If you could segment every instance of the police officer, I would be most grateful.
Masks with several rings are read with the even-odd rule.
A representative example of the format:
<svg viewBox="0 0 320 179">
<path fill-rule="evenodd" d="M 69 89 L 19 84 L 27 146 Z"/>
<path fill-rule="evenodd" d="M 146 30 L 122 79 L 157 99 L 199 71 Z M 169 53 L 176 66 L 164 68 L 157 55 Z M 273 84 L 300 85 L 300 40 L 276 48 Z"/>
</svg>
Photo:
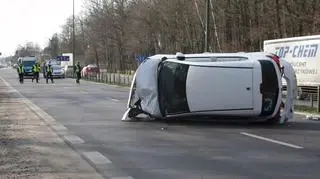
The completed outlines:
<svg viewBox="0 0 320 179">
<path fill-rule="evenodd" d="M 40 82 L 39 81 L 39 75 L 40 69 L 40 65 L 41 64 L 37 63 L 35 65 L 34 64 L 32 69 L 34 74 L 34 75 L 32 79 L 32 83 L 34 81 L 34 77 L 36 79 L 36 83 Z"/>
<path fill-rule="evenodd" d="M 50 77 L 52 83 L 54 83 L 52 73 L 53 73 L 53 69 L 50 63 L 49 63 L 47 67 L 46 68 L 46 82 L 48 85 L 48 81 Z"/>
<path fill-rule="evenodd" d="M 81 69 L 80 62 L 78 61 L 74 69 L 74 73 L 76 74 L 76 83 L 79 84 L 80 84 L 81 74 Z"/>
<path fill-rule="evenodd" d="M 20 63 L 19 62 L 17 69 L 17 70 L 19 77 L 19 81 L 21 85 L 24 81 L 24 73 L 25 71 L 23 65 Z"/>
</svg>

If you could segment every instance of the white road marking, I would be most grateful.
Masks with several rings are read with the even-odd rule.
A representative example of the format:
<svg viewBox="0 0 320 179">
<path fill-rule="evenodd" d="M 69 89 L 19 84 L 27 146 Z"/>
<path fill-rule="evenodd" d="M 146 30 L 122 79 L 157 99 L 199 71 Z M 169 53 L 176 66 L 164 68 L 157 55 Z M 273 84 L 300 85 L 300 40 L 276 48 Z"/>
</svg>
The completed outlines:
<svg viewBox="0 0 320 179">
<path fill-rule="evenodd" d="M 91 151 L 93 152 L 83 152 L 83 155 L 93 163 L 96 165 L 101 164 L 108 164 L 112 163 L 109 159 L 100 153 L 95 151 Z"/>
<path fill-rule="evenodd" d="M 59 124 L 55 124 L 51 125 L 52 127 L 53 128 L 57 131 L 64 131 L 68 130 L 66 127 L 61 124 L 57 123 Z"/>
<path fill-rule="evenodd" d="M 128 177 L 111 177 L 111 179 L 134 179 L 130 176 L 126 176 Z"/>
<path fill-rule="evenodd" d="M 63 137 L 72 144 L 81 144 L 85 143 L 85 141 L 79 137 L 74 135 L 67 135 Z"/>
<path fill-rule="evenodd" d="M 68 129 L 64 126 L 58 122 L 50 115 L 44 111 L 39 107 L 32 102 L 21 94 L 19 91 L 14 88 L 6 81 L 0 76 L 0 78 L 5 84 L 7 86 L 10 88 L 10 92 L 14 92 L 14 93 L 18 94 L 25 104 L 33 111 L 53 128 L 55 129 L 58 134 L 64 138 L 64 141 L 68 140 L 71 144 L 85 142 L 84 140 L 76 136 L 68 135 L 67 131 Z M 98 164 L 112 164 L 111 160 L 110 160 L 99 152 L 92 151 L 90 152 L 82 152 L 83 156 L 90 160 L 93 164 L 97 165 Z M 128 176 L 124 177 L 111 177 L 109 178 L 116 179 L 133 179 L 132 177 Z M 115 99 L 112 101 L 120 101 L 116 99 Z M 63 141 L 63 139 L 59 137 L 59 139 Z M 124 172 L 124 176 L 126 175 Z"/>
<path fill-rule="evenodd" d="M 110 99 L 113 101 L 118 102 L 120 100 L 113 98 Z"/>
<path fill-rule="evenodd" d="M 241 132 L 242 135 L 245 135 L 250 137 L 255 138 L 262 140 L 263 140 L 274 143 L 285 146 L 298 149 L 303 149 L 303 147 L 301 146 L 296 145 L 287 143 L 285 142 L 280 141 L 271 139 L 269 138 L 264 137 L 248 133 L 244 132 Z"/>
</svg>

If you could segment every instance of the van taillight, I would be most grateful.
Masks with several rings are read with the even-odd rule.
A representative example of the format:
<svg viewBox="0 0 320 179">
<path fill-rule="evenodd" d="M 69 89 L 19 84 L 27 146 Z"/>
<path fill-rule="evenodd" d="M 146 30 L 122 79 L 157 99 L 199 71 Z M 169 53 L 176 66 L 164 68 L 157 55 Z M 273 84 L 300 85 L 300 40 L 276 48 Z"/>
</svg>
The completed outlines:
<svg viewBox="0 0 320 179">
<path fill-rule="evenodd" d="M 278 56 L 274 54 L 270 55 L 272 56 L 267 56 L 269 57 L 276 63 L 280 71 L 281 71 L 280 60 L 279 56 Z"/>
</svg>

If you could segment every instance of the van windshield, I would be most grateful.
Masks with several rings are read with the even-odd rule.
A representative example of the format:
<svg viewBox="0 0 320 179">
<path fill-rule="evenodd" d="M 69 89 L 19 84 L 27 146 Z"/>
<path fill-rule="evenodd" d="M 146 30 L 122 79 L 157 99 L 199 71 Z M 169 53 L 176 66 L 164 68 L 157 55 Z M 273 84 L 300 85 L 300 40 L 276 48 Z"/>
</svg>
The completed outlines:
<svg viewBox="0 0 320 179">
<path fill-rule="evenodd" d="M 53 66 L 53 68 L 52 66 L 53 70 L 61 70 L 61 67 L 59 66 Z"/>
<path fill-rule="evenodd" d="M 35 61 L 22 61 L 22 65 L 25 66 L 33 66 L 35 63 Z"/>
<path fill-rule="evenodd" d="M 166 61 L 162 63 L 161 62 L 158 80 L 158 89 L 159 93 L 160 109 L 163 114 L 176 114 L 189 112 L 189 107 L 187 102 L 186 93 L 186 82 L 189 66 L 189 65 L 177 63 Z"/>
</svg>

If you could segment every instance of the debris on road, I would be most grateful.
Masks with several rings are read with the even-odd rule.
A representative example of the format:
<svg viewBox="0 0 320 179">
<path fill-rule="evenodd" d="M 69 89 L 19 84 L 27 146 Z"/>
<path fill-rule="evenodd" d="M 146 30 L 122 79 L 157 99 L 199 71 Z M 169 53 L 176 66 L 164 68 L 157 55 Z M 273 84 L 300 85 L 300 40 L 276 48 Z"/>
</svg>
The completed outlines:
<svg viewBox="0 0 320 179">
<path fill-rule="evenodd" d="M 306 115 L 306 119 L 310 120 L 319 121 L 320 121 L 320 116 L 318 116 Z"/>
</svg>

